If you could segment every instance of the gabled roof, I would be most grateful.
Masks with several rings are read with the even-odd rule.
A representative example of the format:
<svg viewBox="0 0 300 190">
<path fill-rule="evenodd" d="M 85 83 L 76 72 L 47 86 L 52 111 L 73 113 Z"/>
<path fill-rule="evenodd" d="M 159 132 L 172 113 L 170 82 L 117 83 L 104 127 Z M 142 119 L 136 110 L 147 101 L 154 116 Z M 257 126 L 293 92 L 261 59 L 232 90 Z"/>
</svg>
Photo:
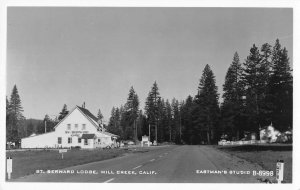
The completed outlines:
<svg viewBox="0 0 300 190">
<path fill-rule="evenodd" d="M 80 107 L 76 105 L 70 112 L 69 110 L 69 113 L 57 124 L 54 128 L 58 127 L 62 121 L 63 121 L 76 109 L 77 109 L 89 120 L 90 120 L 93 125 L 97 128 L 98 128 L 97 119 L 91 112 L 90 114 L 90 111 L 84 108 Z"/>
<path fill-rule="evenodd" d="M 88 110 L 84 108 L 77 106 L 85 115 L 92 119 L 96 122 L 98 122 L 98 118 L 95 116 Z"/>
<path fill-rule="evenodd" d="M 99 129 L 98 118 L 92 114 L 89 110 L 86 109 L 76 105 L 68 114 L 68 115 L 65 116 L 54 128 L 58 127 L 60 123 L 64 120 L 76 109 L 78 109 L 90 122 L 94 125 L 96 129 Z M 120 137 L 117 135 L 115 135 L 111 133 L 106 132 L 102 131 L 104 132 L 101 131 L 101 133 L 111 136 L 113 136 Z"/>
<path fill-rule="evenodd" d="M 81 140 L 82 139 L 94 139 L 96 137 L 95 134 L 82 134 Z"/>
</svg>

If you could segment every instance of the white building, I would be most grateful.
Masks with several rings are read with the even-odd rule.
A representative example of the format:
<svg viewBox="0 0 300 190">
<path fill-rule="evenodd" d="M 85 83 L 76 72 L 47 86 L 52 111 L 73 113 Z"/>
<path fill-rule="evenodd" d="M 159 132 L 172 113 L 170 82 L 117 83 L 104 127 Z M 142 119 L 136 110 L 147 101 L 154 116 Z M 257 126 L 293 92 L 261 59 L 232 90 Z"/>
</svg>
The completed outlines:
<svg viewBox="0 0 300 190">
<path fill-rule="evenodd" d="M 102 125 L 97 122 L 98 119 L 88 110 L 81 107 L 77 106 L 71 110 L 67 116 L 63 119 L 55 126 L 54 131 L 43 134 L 37 135 L 32 135 L 28 137 L 21 139 L 21 148 L 64 148 L 75 147 L 79 146 L 82 148 L 103 148 L 109 146 L 116 146 L 116 140 L 118 136 L 110 133 L 106 132 Z"/>
</svg>

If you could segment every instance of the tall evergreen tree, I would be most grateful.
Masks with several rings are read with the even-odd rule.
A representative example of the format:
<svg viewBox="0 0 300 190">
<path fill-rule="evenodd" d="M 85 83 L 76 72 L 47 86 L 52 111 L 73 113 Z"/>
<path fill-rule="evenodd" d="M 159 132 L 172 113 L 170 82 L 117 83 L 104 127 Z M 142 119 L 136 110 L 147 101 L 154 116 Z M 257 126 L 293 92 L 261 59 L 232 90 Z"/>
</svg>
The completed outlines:
<svg viewBox="0 0 300 190">
<path fill-rule="evenodd" d="M 223 92 L 224 90 L 223 99 L 225 104 L 228 102 L 236 102 L 242 99 L 243 93 L 242 75 L 243 71 L 242 66 L 240 62 L 239 56 L 237 52 L 235 52 L 232 63 L 229 68 L 226 75 L 225 79 L 225 83 L 223 86 Z"/>
<path fill-rule="evenodd" d="M 262 74 L 263 72 L 265 79 L 264 77 L 265 83 L 267 83 L 269 82 L 269 78 L 271 74 L 272 64 L 272 46 L 270 44 L 266 43 L 262 45 L 261 50 L 261 64 Z"/>
<path fill-rule="evenodd" d="M 11 142 L 15 142 L 18 143 L 21 137 L 24 136 L 25 126 L 25 118 L 23 115 L 23 108 L 21 104 L 21 100 L 19 95 L 18 90 L 16 85 L 14 85 L 10 98 L 9 104 L 7 108 L 7 112 L 9 113 L 8 119 L 6 125 L 6 126 L 8 129 L 7 137 L 7 141 Z"/>
<path fill-rule="evenodd" d="M 182 138 L 184 142 L 188 144 L 192 144 L 192 140 L 191 137 L 193 136 L 194 130 L 194 126 L 192 120 L 192 111 L 194 106 L 194 102 L 192 97 L 189 95 L 186 99 L 183 105 L 182 106 L 181 112 L 182 116 L 182 124 L 183 128 L 182 132 L 183 136 Z"/>
<path fill-rule="evenodd" d="M 271 120 L 274 125 L 276 129 L 283 131 L 289 129 L 287 128 L 292 128 L 293 112 L 293 82 L 292 73 L 286 48 L 282 49 L 278 39 L 277 39 L 273 48 L 272 57 L 272 74 L 270 78 L 268 98 L 268 102 L 271 106 Z"/>
<path fill-rule="evenodd" d="M 197 105 L 193 111 L 193 118 L 194 124 L 197 129 L 195 132 L 197 136 L 196 143 L 198 143 L 201 141 L 211 144 L 212 141 L 215 141 L 215 134 L 219 118 L 219 111 L 218 98 L 217 87 L 215 83 L 215 77 L 209 65 L 207 64 L 204 69 L 200 82 L 198 89 L 198 93 L 195 98 L 195 102 Z"/>
<path fill-rule="evenodd" d="M 223 134 L 224 133 L 228 134 L 232 138 L 239 138 L 242 124 L 243 118 L 242 120 L 243 102 L 243 93 L 244 89 L 242 79 L 242 74 L 243 70 L 240 62 L 239 57 L 237 52 L 235 52 L 232 63 L 229 68 L 226 75 L 225 79 L 225 83 L 223 86 L 224 95 L 223 93 L 223 102 L 221 108 L 222 122 L 221 122 Z"/>
<path fill-rule="evenodd" d="M 129 93 L 126 104 L 125 103 L 124 127 L 123 125 L 125 134 L 124 138 L 127 139 L 137 140 L 137 119 L 139 111 L 139 101 L 138 96 L 135 91 L 133 87 L 131 87 Z"/>
<path fill-rule="evenodd" d="M 12 116 L 10 106 L 10 104 L 6 96 L 6 140 L 7 142 L 11 142 L 12 140 L 13 125 L 12 124 Z"/>
<path fill-rule="evenodd" d="M 67 106 L 68 105 L 64 104 L 62 110 L 59 114 L 58 119 L 60 122 L 67 114 L 68 116 L 69 111 L 67 110 Z"/>
<path fill-rule="evenodd" d="M 158 100 L 158 121 L 157 123 L 158 127 L 157 125 L 158 135 L 158 142 L 162 142 L 165 141 L 165 137 L 166 129 L 165 131 L 167 121 L 166 120 L 167 118 L 165 112 L 166 114 L 165 110 L 166 108 L 164 98 L 163 100 L 162 98 Z"/>
<path fill-rule="evenodd" d="M 26 129 L 27 127 L 26 132 L 27 133 L 26 136 L 27 136 L 31 135 L 34 131 L 34 126 L 32 122 L 31 120 L 31 122 L 27 124 Z"/>
<path fill-rule="evenodd" d="M 145 135 L 146 135 L 147 131 L 146 119 L 145 115 L 144 115 L 142 110 L 139 110 L 138 115 L 137 122 L 136 120 L 136 124 L 137 130 L 136 128 L 137 134 L 137 136 L 138 140 L 142 140 L 142 136 Z M 145 129 L 146 127 L 146 131 Z"/>
<path fill-rule="evenodd" d="M 109 121 L 107 129 L 109 133 L 110 132 L 117 135 L 121 136 L 121 131 L 119 130 L 120 128 L 120 118 L 119 109 L 114 107 L 113 107 L 111 111 L 111 115 Z"/>
<path fill-rule="evenodd" d="M 172 136 L 172 141 L 178 143 L 180 142 L 180 138 L 179 140 L 180 134 L 180 121 L 181 123 L 180 118 L 181 120 L 180 115 L 180 106 L 178 100 L 177 100 L 174 98 L 173 98 L 171 103 L 172 111 L 172 134 L 171 138 Z"/>
<path fill-rule="evenodd" d="M 150 139 L 156 139 L 157 133 L 157 128 L 159 116 L 159 109 L 158 104 L 161 97 L 160 96 L 158 87 L 156 81 L 155 81 L 150 91 L 146 100 L 145 107 L 145 113 L 147 116 L 148 122 L 150 125 L 155 127 L 154 133 L 153 135 L 152 128 L 151 126 L 151 135 Z"/>
<path fill-rule="evenodd" d="M 166 100 L 165 106 L 165 110 L 166 124 L 166 132 L 167 130 L 166 135 L 167 135 L 166 139 L 170 142 L 172 142 L 172 138 L 173 132 L 172 134 L 173 129 L 172 122 L 172 108 L 170 103 L 169 100 Z"/>
<path fill-rule="evenodd" d="M 51 119 L 48 114 L 46 114 L 43 121 L 44 127 L 44 128 L 43 132 L 42 131 L 42 129 L 40 129 L 40 133 L 41 131 L 42 133 L 49 132 L 54 131 L 54 129 L 55 125 L 59 122 L 55 120 L 57 119 Z"/>
<path fill-rule="evenodd" d="M 259 129 L 262 124 L 262 121 L 263 117 L 264 116 L 260 115 L 261 111 L 261 103 L 263 99 L 263 93 L 264 89 L 262 84 L 264 83 L 263 79 L 261 76 L 260 67 L 261 69 L 261 58 L 259 50 L 254 44 L 252 48 L 250 50 L 250 54 L 247 58 L 244 64 L 243 81 L 245 86 L 246 98 L 246 103 L 247 125 L 246 130 L 248 130 L 252 132 L 259 132 Z"/>
<path fill-rule="evenodd" d="M 270 124 L 271 120 L 270 114 L 271 104 L 267 101 L 268 95 L 268 88 L 272 71 L 272 46 L 267 43 L 266 43 L 262 45 L 261 50 L 261 65 L 260 63 L 259 73 L 258 77 L 261 79 L 259 84 L 260 88 L 260 97 L 258 101 L 260 101 L 258 103 L 260 107 L 260 117 L 261 117 L 260 121 L 263 126 L 266 125 Z"/>
</svg>

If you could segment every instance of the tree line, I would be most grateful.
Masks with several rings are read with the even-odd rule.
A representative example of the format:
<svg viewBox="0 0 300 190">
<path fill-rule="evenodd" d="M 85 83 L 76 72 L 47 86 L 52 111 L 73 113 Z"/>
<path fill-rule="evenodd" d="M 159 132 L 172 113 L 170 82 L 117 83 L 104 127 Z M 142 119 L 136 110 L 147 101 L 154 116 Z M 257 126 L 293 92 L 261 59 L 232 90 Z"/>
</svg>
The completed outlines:
<svg viewBox="0 0 300 190">
<path fill-rule="evenodd" d="M 247 132 L 254 132 L 258 133 L 261 128 L 272 123 L 275 128 L 281 132 L 293 129 L 293 79 L 287 49 L 280 45 L 278 38 L 273 47 L 267 43 L 263 44 L 260 48 L 254 44 L 250 49 L 249 54 L 242 63 L 237 52 L 234 53 L 232 62 L 227 71 L 223 88 L 222 103 L 220 103 L 219 96 L 214 74 L 208 63 L 205 67 L 200 78 L 198 87 L 197 94 L 193 95 L 188 95 L 185 100 L 178 100 L 174 98 L 171 101 L 160 96 L 159 89 L 157 82 L 155 81 L 151 88 L 145 101 L 145 107 L 141 110 L 139 98 L 133 87 L 130 88 L 127 99 L 124 105 L 112 108 L 108 124 L 105 127 L 107 131 L 119 135 L 121 140 L 141 140 L 143 135 L 150 136 L 150 141 L 167 142 L 194 144 L 212 144 L 225 137 L 230 140 L 242 139 Z M 15 85 L 9 101 L 6 97 L 6 133 L 7 141 L 12 142 L 16 142 L 21 138 L 29 135 L 33 132 L 38 133 L 42 133 L 52 131 L 55 125 L 68 114 L 67 106 L 65 105 L 57 118 L 51 119 L 47 114 L 44 119 L 34 126 L 32 122 L 25 122 L 25 118 L 22 114 L 23 110 L 17 88 Z M 99 108 L 97 116 L 99 120 L 103 120 L 103 116 Z"/>
<path fill-rule="evenodd" d="M 285 47 L 282 48 L 278 38 L 273 47 L 267 43 L 263 44 L 260 48 L 253 44 L 247 57 L 242 63 L 237 52 L 234 53 L 232 62 L 227 71 L 223 88 L 222 103 L 219 102 L 219 96 L 214 74 L 208 63 L 203 70 L 199 83 L 198 92 L 195 96 L 190 95 L 184 100 L 179 101 L 174 98 L 171 101 L 160 96 L 158 85 L 156 80 L 151 88 L 145 102 L 144 110 L 139 108 L 139 99 L 133 87 L 131 87 L 126 103 L 118 107 L 113 107 L 107 128 L 111 132 L 120 135 L 121 139 L 128 140 L 141 140 L 142 135 L 150 135 L 151 141 L 156 140 L 163 142 L 167 141 L 176 143 L 197 144 L 212 144 L 225 137 L 229 140 L 239 140 L 245 137 L 246 134 L 254 131 L 259 139 L 259 131 L 264 127 L 271 124 L 278 130 L 282 132 L 293 129 L 293 79 L 289 61 L 288 53 Z"/>
</svg>

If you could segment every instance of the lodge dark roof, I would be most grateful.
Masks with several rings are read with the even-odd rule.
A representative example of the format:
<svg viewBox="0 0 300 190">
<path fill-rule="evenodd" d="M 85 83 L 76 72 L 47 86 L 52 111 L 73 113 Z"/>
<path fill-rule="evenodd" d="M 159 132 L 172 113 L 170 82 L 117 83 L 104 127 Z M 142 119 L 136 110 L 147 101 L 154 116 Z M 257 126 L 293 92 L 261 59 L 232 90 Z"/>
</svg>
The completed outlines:
<svg viewBox="0 0 300 190">
<path fill-rule="evenodd" d="M 83 134 L 81 138 L 82 139 L 94 139 L 95 138 L 95 134 Z"/>
<path fill-rule="evenodd" d="M 96 122 L 98 121 L 98 118 L 95 116 L 88 110 L 84 108 L 78 106 L 79 109 L 86 115 L 92 119 Z"/>
<path fill-rule="evenodd" d="M 119 137 L 119 136 L 105 131 L 101 133 L 103 133 L 104 134 L 115 137 Z"/>
</svg>

